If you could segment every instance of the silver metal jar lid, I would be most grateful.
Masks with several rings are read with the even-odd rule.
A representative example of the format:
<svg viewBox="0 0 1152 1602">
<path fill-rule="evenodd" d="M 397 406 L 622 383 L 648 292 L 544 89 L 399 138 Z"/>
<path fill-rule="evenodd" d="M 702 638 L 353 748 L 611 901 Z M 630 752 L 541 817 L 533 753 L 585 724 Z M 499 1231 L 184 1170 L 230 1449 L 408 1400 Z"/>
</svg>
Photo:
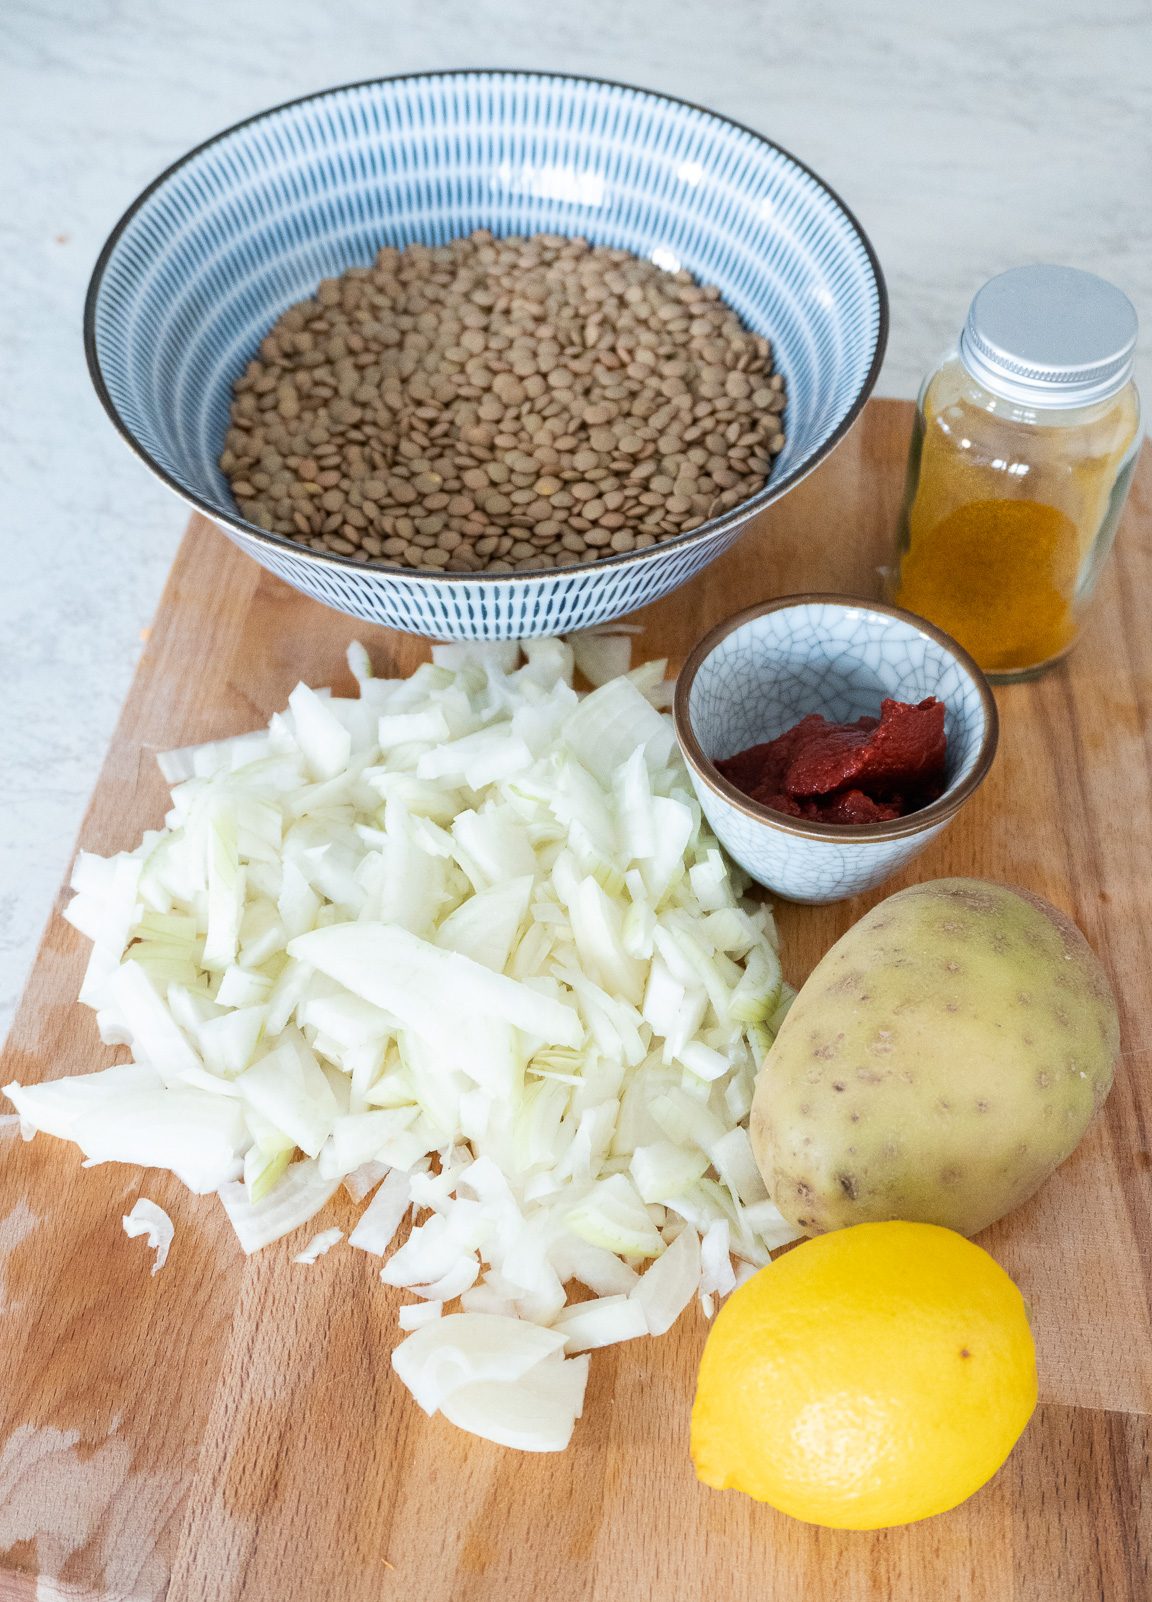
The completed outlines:
<svg viewBox="0 0 1152 1602">
<path fill-rule="evenodd" d="M 1122 389 L 1132 376 L 1138 321 L 1132 302 L 1117 287 L 1092 273 L 1061 266 L 1039 264 L 1010 270 L 990 280 L 973 298 L 960 342 L 960 358 L 970 374 L 998 396 L 1037 407 L 1074 407 L 1105 399 Z"/>
</svg>

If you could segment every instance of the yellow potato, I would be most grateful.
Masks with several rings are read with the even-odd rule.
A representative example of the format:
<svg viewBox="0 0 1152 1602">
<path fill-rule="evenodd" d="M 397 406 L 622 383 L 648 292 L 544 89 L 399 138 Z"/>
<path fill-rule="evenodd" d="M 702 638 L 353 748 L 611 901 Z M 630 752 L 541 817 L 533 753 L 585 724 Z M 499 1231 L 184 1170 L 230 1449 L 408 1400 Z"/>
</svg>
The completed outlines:
<svg viewBox="0 0 1152 1602">
<path fill-rule="evenodd" d="M 939 1224 L 972 1235 L 1023 1202 L 1074 1149 L 1111 1086 L 1118 1049 L 1117 1005 L 1103 968 L 1074 922 L 1038 896 L 978 880 L 947 879 L 910 887 L 877 906 L 836 942 L 801 990 L 760 1070 L 751 1117 L 751 1139 L 766 1185 L 784 1216 L 810 1234 L 873 1220 L 901 1219 Z"/>
</svg>

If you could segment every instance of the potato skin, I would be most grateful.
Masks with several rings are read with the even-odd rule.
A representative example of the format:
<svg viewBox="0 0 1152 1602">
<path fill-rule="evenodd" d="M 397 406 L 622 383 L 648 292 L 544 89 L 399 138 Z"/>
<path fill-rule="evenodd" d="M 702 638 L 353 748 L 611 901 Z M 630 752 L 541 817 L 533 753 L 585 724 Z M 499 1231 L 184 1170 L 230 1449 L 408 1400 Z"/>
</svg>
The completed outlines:
<svg viewBox="0 0 1152 1602">
<path fill-rule="evenodd" d="M 832 947 L 803 986 L 758 1074 L 750 1126 L 752 1144 L 770 1194 L 784 1216 L 810 1235 L 867 1221 L 895 1219 L 933 1223 L 972 1235 L 1022 1203 L 1075 1148 L 1111 1087 L 1119 1045 L 1116 1001 L 1103 967 L 1073 921 L 1035 894 L 987 882 L 955 877 L 909 887 L 876 906 Z"/>
</svg>

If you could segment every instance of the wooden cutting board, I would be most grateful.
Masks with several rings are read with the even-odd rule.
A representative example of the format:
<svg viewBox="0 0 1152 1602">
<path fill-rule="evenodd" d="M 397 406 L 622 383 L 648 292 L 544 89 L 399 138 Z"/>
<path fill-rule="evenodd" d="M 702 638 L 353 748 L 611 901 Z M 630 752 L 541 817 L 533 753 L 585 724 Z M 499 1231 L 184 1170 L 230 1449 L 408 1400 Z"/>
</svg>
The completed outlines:
<svg viewBox="0 0 1152 1602">
<path fill-rule="evenodd" d="M 1037 1602 L 1146 1602 L 1152 1594 L 1152 1272 L 1152 1092 L 1143 1029 L 1152 1026 L 1152 784 L 1148 760 L 1152 694 L 1152 456 L 1147 456 L 1086 637 L 1071 661 L 1039 683 L 1001 690 L 1002 749 L 984 790 L 907 876 L 982 875 L 1031 887 L 1072 912 L 1109 966 L 1123 1000 L 1125 1056 L 1107 1108 L 1077 1153 L 1029 1205 L 983 1238 L 1030 1298 L 1040 1352 L 1041 1406 L 1005 1469 L 962 1509 L 920 1525 L 870 1536 L 817 1530 L 696 1483 L 687 1454 L 689 1408 L 705 1322 L 693 1311 L 666 1337 L 595 1354 L 584 1417 L 566 1454 L 533 1458 L 486 1445 L 422 1415 L 389 1370 L 398 1294 L 378 1282 L 375 1259 L 344 1247 L 308 1269 L 292 1265 L 293 1238 L 245 1261 L 219 1206 L 158 1173 L 108 1166 L 82 1171 L 75 1148 L 47 1138 L 0 1137 L 0 1599 L 201 1602 L 495 1602 Z M 262 725 L 300 679 L 349 690 L 344 647 L 359 636 L 382 673 L 408 673 L 426 654 L 421 641 L 357 623 L 304 598 L 253 564 L 203 521 L 194 520 L 180 551 L 80 838 L 86 849 L 128 848 L 166 809 L 154 751 Z M 759 598 L 805 589 L 873 595 L 895 523 L 911 407 L 875 402 L 834 457 L 690 587 L 643 613 L 642 653 L 679 659 L 712 623 Z M 87 943 L 57 915 L 51 920 L 0 1070 L 0 1083 L 89 1071 L 117 1059 L 98 1042 L 92 1014 L 75 1004 Z M 876 895 L 828 908 L 779 908 L 786 973 L 796 983 Z M 177 1232 L 168 1267 L 152 1279 L 145 1244 L 125 1238 L 119 1219 L 143 1193 L 171 1212 Z M 334 1204 L 332 1221 L 348 1229 L 352 1209 Z"/>
</svg>

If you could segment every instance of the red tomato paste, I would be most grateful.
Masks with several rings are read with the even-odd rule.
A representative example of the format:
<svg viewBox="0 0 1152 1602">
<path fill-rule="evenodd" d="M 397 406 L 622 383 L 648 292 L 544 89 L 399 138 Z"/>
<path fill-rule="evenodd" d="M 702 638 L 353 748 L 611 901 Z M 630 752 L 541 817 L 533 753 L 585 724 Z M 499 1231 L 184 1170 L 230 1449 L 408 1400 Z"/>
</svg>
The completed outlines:
<svg viewBox="0 0 1152 1602">
<path fill-rule="evenodd" d="M 946 787 L 945 705 L 932 696 L 915 706 L 885 698 L 879 718 L 865 716 L 850 724 L 829 723 L 821 714 L 810 714 L 777 738 L 715 762 L 720 773 L 750 798 L 774 810 L 797 818 L 841 825 L 868 824 L 901 818 L 935 800 Z"/>
</svg>

